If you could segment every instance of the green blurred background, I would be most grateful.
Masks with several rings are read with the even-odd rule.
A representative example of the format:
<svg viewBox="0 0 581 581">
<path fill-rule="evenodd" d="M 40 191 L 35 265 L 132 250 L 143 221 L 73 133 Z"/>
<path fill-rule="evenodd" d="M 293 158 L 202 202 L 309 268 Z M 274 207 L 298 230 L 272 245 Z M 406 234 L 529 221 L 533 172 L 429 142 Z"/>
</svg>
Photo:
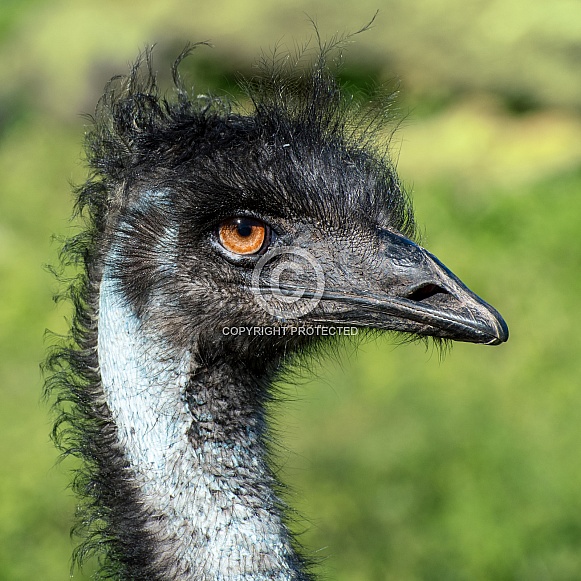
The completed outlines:
<svg viewBox="0 0 581 581">
<path fill-rule="evenodd" d="M 58 246 L 50 235 L 72 233 L 70 182 L 81 183 L 85 174 L 80 155 L 85 113 L 90 113 L 107 79 L 125 71 L 140 49 L 156 41 L 159 71 L 163 72 L 187 41 L 211 40 L 216 48 L 199 51 L 187 66 L 199 90 L 232 91 L 236 72 L 249 72 L 259 50 L 302 42 L 314 34 L 305 13 L 317 20 L 323 37 L 359 28 L 380 8 L 374 27 L 348 48 L 345 80 L 352 84 L 401 79 L 400 113 L 405 118 L 392 143 L 400 174 L 413 194 L 426 245 L 507 318 L 511 332 L 509 344 L 496 348 L 458 344 L 444 357 L 418 343 L 396 347 L 388 338 L 343 349 L 288 391 L 293 401 L 280 405 L 276 420 L 287 450 L 279 455 L 284 479 L 293 486 L 289 501 L 307 518 L 297 527 L 307 548 L 319 559 L 322 578 L 342 580 L 501 580 L 552 581 L 581 579 L 581 412 L 579 307 L 581 249 L 581 3 L 562 0 L 458 0 L 260 1 L 1 0 L 0 21 L 0 580 L 63 580 L 69 576 L 74 499 L 67 487 L 72 461 L 56 466 L 57 454 L 49 439 L 52 419 L 42 393 L 38 363 L 43 357 L 43 329 L 65 332 L 67 305 L 55 306 L 50 297 L 59 287 L 42 266 L 56 261 Z M 89 579 L 92 563 L 73 578 Z"/>
</svg>

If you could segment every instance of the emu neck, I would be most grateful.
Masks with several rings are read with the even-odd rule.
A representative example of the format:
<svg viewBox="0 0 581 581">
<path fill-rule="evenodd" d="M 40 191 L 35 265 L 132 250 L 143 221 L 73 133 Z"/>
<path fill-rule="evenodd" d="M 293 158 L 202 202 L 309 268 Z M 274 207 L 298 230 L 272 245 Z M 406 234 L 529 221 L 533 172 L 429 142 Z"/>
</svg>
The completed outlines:
<svg viewBox="0 0 581 581">
<path fill-rule="evenodd" d="M 147 567 L 161 579 L 193 579 L 205 581 L 307 579 L 283 521 L 280 504 L 273 490 L 274 479 L 266 463 L 263 439 L 264 421 L 259 390 L 252 378 L 229 369 L 225 363 L 211 368 L 203 368 L 194 362 L 195 344 L 188 350 L 175 348 L 139 319 L 125 299 L 114 278 L 108 276 L 107 268 L 100 287 L 98 353 L 104 398 L 116 428 L 116 451 L 126 459 L 124 470 L 138 500 L 134 509 L 145 517 L 143 535 L 154 548 Z"/>
</svg>

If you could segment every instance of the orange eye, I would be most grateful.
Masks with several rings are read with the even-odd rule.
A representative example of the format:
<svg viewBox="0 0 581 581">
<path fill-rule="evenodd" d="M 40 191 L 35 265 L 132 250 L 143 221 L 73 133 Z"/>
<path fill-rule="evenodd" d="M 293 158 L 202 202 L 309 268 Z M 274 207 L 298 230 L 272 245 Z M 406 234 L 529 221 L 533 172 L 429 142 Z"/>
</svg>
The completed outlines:
<svg viewBox="0 0 581 581">
<path fill-rule="evenodd" d="M 267 237 L 267 226 L 260 221 L 252 218 L 242 217 L 237 217 L 225 221 L 220 224 L 218 230 L 220 242 L 225 249 L 233 253 L 241 255 L 250 255 L 255 254 L 261 250 Z"/>
</svg>

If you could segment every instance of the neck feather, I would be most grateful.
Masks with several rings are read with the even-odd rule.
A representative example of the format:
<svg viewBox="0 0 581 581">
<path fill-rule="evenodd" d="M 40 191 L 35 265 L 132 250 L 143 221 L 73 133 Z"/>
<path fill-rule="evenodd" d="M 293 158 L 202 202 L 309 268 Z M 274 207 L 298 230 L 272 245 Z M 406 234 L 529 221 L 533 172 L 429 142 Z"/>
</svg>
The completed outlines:
<svg viewBox="0 0 581 581">
<path fill-rule="evenodd" d="M 137 500 L 135 509 L 143 515 L 144 533 L 153 549 L 148 570 L 155 570 L 162 579 L 229 580 L 284 580 L 307 579 L 282 516 L 281 504 L 273 491 L 275 481 L 268 467 L 263 439 L 264 416 L 259 385 L 246 375 L 227 368 L 225 363 L 209 368 L 196 363 L 195 344 L 188 349 L 177 348 L 145 324 L 134 312 L 115 279 L 106 267 L 101 284 L 99 302 L 98 355 L 104 397 L 116 430 L 115 448 L 125 459 L 126 476 Z"/>
</svg>

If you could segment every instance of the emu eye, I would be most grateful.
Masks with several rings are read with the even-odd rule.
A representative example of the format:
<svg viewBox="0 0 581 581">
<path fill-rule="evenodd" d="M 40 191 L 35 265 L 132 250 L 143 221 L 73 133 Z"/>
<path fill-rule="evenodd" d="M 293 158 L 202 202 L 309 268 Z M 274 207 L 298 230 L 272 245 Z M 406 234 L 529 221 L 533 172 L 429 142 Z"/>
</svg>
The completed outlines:
<svg viewBox="0 0 581 581">
<path fill-rule="evenodd" d="M 264 246 L 269 236 L 269 229 L 266 224 L 256 219 L 248 217 L 236 217 L 221 222 L 218 228 L 219 239 L 222 246 L 227 250 L 235 254 L 242 255 L 248 255 L 257 254 Z"/>
</svg>

